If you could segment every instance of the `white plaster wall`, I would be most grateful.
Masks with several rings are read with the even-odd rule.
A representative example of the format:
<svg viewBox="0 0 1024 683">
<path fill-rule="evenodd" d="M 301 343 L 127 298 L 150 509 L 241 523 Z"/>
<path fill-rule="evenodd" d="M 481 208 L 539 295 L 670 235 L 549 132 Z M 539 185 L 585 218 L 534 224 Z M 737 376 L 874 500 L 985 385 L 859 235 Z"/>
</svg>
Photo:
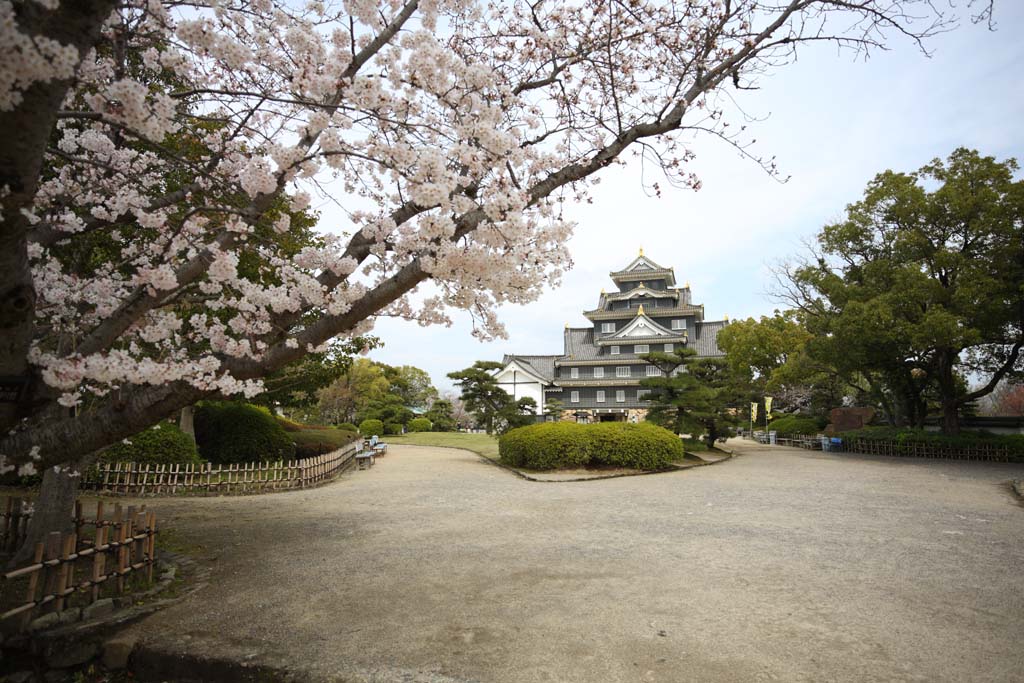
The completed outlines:
<svg viewBox="0 0 1024 683">
<path fill-rule="evenodd" d="M 543 386 L 531 376 L 507 366 L 496 375 L 496 379 L 502 389 L 511 395 L 516 400 L 526 397 L 532 398 L 536 403 L 536 408 L 535 414 L 542 414 L 544 406 L 543 399 Z M 517 382 L 514 386 L 513 381 Z"/>
</svg>

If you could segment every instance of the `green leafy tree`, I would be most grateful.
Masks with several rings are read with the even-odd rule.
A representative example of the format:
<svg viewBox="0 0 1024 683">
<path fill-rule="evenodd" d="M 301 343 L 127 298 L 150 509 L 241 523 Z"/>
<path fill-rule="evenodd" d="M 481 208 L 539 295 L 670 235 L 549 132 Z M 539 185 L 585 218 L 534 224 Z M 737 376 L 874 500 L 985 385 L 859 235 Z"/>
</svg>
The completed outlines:
<svg viewBox="0 0 1024 683">
<path fill-rule="evenodd" d="M 371 404 L 383 400 L 391 385 L 381 365 L 365 358 L 359 358 L 354 361 L 346 372 L 326 387 L 318 391 L 318 410 L 322 421 L 332 424 L 347 422 L 359 422 L 365 417 L 355 418 L 366 412 Z"/>
<path fill-rule="evenodd" d="M 378 399 L 367 402 L 356 414 L 356 421 L 360 422 L 370 419 L 380 420 L 386 425 L 407 425 L 416 415 L 404 403 L 400 395 L 387 393 Z"/>
<path fill-rule="evenodd" d="M 703 435 L 708 446 L 712 447 L 717 439 L 726 434 L 728 428 L 740 422 L 740 409 L 746 397 L 741 384 L 737 382 L 727 363 L 720 359 L 697 359 L 695 350 L 684 348 L 670 353 L 659 352 L 643 355 L 644 359 L 661 369 L 662 376 L 643 379 L 640 385 L 651 390 L 647 400 L 652 404 L 647 420 L 681 434 Z"/>
<path fill-rule="evenodd" d="M 432 423 L 432 431 L 439 432 L 450 432 L 456 430 L 457 424 L 453 414 L 453 406 L 450 401 L 443 399 L 438 399 L 433 402 L 429 411 L 423 415 Z"/>
<path fill-rule="evenodd" d="M 930 390 L 934 391 L 942 417 L 943 433 L 958 434 L 961 409 L 993 391 L 1002 378 L 1020 375 L 1024 330 L 1024 181 L 1013 180 L 1018 167 L 1014 158 L 1002 162 L 961 147 L 945 161 L 937 159 L 913 173 L 881 172 L 868 186 L 862 200 L 847 207 L 846 219 L 824 228 L 817 238 L 819 253 L 814 261 L 791 271 L 788 292 L 804 312 L 814 338 L 810 352 L 880 378 L 890 395 L 903 396 L 922 413 Z M 970 391 L 964 379 L 967 375 L 982 378 L 980 387 Z"/>
<path fill-rule="evenodd" d="M 399 367 L 383 366 L 385 375 L 391 384 L 389 391 L 398 395 L 404 405 L 410 408 L 419 408 L 426 409 L 439 396 L 436 388 L 432 385 L 430 376 L 425 370 L 409 365 L 397 366 Z"/>
<path fill-rule="evenodd" d="M 823 416 L 831 409 L 842 404 L 843 398 L 859 389 L 833 365 L 812 357 L 807 348 L 813 337 L 799 318 L 798 311 L 775 311 L 772 316 L 763 316 L 757 320 L 751 318 L 733 322 L 719 332 L 717 339 L 718 345 L 726 354 L 726 362 L 736 382 L 746 382 L 749 386 L 750 399 L 754 400 L 767 394 L 776 398 L 776 405 L 783 410 L 806 412 Z"/>
<path fill-rule="evenodd" d="M 470 368 L 447 374 L 461 388 L 461 400 L 488 434 L 502 434 L 515 427 L 524 426 L 533 422 L 536 403 L 533 398 L 526 397 L 516 400 L 499 386 L 493 374 L 504 366 L 500 363 L 489 361 L 476 361 Z"/>
<path fill-rule="evenodd" d="M 545 416 L 554 420 L 560 420 L 564 408 L 564 404 L 561 400 L 552 398 L 547 400 L 545 404 L 544 411 Z"/>
</svg>

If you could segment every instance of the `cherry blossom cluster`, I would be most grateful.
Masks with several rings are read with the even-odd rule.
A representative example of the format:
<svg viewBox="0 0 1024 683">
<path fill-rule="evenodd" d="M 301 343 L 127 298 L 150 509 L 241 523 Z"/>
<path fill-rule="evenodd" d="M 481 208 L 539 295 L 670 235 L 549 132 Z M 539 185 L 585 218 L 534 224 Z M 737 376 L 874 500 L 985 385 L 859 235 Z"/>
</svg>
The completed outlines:
<svg viewBox="0 0 1024 683">
<path fill-rule="evenodd" d="M 31 85 L 63 79 L 72 83 L 58 111 L 33 202 L 22 210 L 36 291 L 35 337 L 29 355 L 58 405 L 87 411 L 135 387 L 175 385 L 222 394 L 259 392 L 261 377 L 338 337 L 356 337 L 371 328 L 376 315 L 397 315 L 428 324 L 449 324 L 451 308 L 469 309 L 482 339 L 505 334 L 497 313 L 503 304 L 530 302 L 559 281 L 572 262 L 565 246 L 575 226 L 562 214 L 563 203 L 587 198 L 603 170 L 633 148 L 680 186 L 699 187 L 687 141 L 700 132 L 736 143 L 721 106 L 723 89 L 752 84 L 763 72 L 788 60 L 807 25 L 828 38 L 833 13 L 841 13 L 853 45 L 872 44 L 877 26 L 897 2 L 834 3 L 821 0 L 775 6 L 756 0 L 587 0 L 575 3 L 466 0 L 352 0 L 301 3 L 288 0 L 219 0 L 212 2 L 121 0 L 102 24 L 100 42 L 86 52 L 23 32 L 15 3 L 0 0 L 0 111 L 16 108 Z M 341 224 L 317 223 L 312 207 L 331 201 L 347 216 Z M 57 12 L 59 0 L 44 0 L 40 11 Z"/>
</svg>

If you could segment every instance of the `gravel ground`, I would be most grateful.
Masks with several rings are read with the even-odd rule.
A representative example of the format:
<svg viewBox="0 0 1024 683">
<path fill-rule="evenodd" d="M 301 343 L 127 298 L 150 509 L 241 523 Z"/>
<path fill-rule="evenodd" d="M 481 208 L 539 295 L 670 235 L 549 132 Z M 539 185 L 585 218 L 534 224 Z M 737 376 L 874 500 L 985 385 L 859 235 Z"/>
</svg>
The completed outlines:
<svg viewBox="0 0 1024 683">
<path fill-rule="evenodd" d="M 321 489 L 252 497 L 148 501 L 164 524 L 205 537 L 206 555 L 214 568 L 210 585 L 132 628 L 154 649 L 229 657 L 283 668 L 306 680 L 371 681 L 877 681 L 1024 681 L 1024 506 L 1010 491 L 1009 480 L 1024 478 L 1024 465 L 907 460 L 834 455 L 732 442 L 742 456 L 714 466 L 666 474 L 572 483 L 526 482 L 465 451 L 396 445 L 372 470 L 356 471 Z"/>
</svg>

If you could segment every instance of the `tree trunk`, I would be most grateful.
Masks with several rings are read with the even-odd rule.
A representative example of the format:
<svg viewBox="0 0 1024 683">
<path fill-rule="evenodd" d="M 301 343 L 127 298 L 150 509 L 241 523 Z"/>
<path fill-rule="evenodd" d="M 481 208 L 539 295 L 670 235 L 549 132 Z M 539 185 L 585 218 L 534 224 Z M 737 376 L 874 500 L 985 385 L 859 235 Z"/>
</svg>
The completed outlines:
<svg viewBox="0 0 1024 683">
<path fill-rule="evenodd" d="M 942 405 L 942 434 L 949 436 L 957 436 L 960 432 L 959 409 L 959 403 L 955 400 L 948 400 L 944 399 Z"/>
<path fill-rule="evenodd" d="M 179 424 L 179 428 L 192 439 L 194 444 L 196 441 L 194 426 L 195 405 L 190 405 L 181 409 Z"/>
<path fill-rule="evenodd" d="M 953 364 L 955 356 L 952 350 L 946 349 L 937 353 L 937 381 L 942 409 L 942 434 L 949 436 L 958 435 L 960 430 L 959 419 L 959 393 L 953 373 Z"/>
<path fill-rule="evenodd" d="M 9 566 L 14 567 L 27 562 L 31 557 L 36 544 L 42 542 L 48 534 L 55 531 L 70 532 L 74 529 L 73 518 L 74 505 L 82 475 L 68 467 L 61 467 L 59 473 L 51 466 L 44 471 L 40 494 L 34 505 L 34 511 L 28 526 L 26 539 L 11 560 Z"/>
</svg>

